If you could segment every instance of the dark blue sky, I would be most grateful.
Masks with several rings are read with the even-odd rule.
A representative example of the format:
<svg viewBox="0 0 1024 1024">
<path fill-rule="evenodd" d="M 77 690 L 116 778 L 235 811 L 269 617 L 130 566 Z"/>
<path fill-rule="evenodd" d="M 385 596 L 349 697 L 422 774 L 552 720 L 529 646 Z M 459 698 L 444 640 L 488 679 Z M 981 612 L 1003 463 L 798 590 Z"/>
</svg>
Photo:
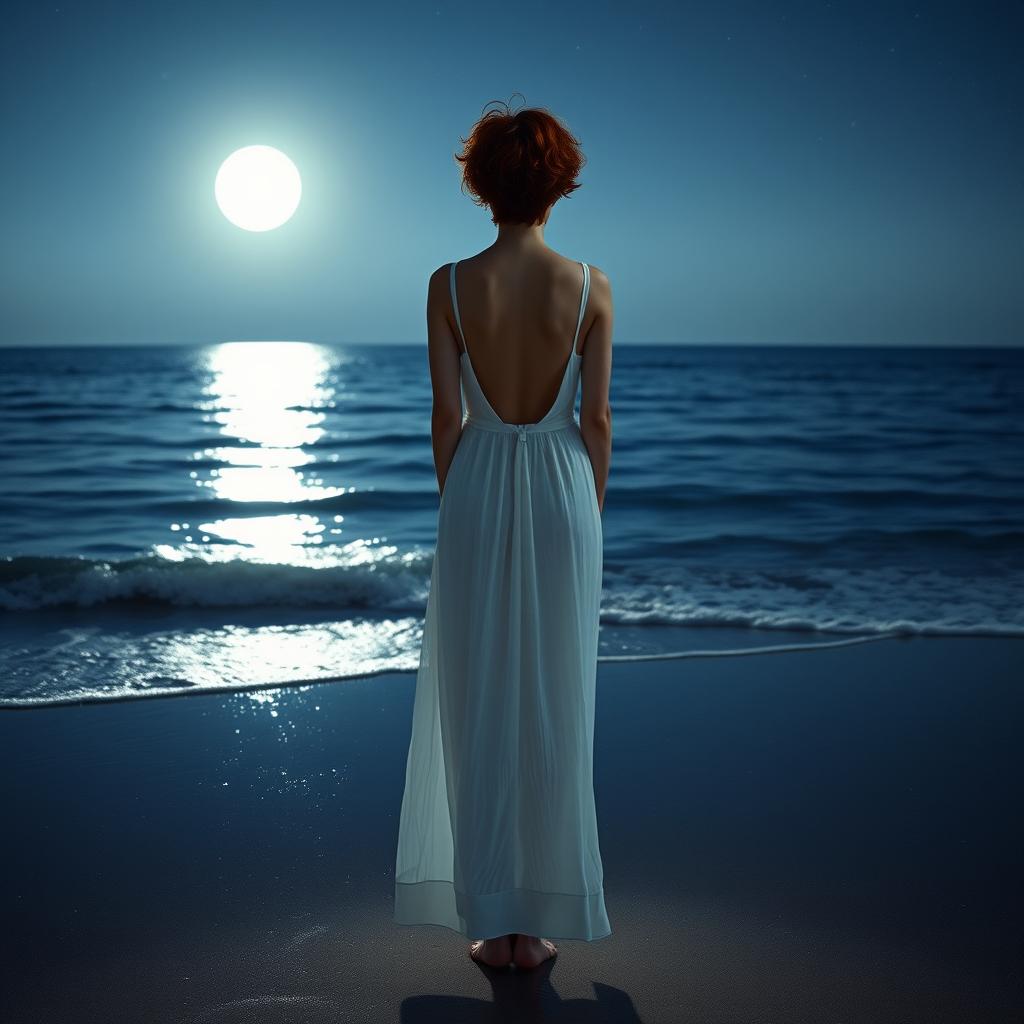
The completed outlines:
<svg viewBox="0 0 1024 1024">
<path fill-rule="evenodd" d="M 487 214 L 461 192 L 453 153 L 489 99 L 551 108 L 579 136 L 588 159 L 578 192 L 556 206 L 545 234 L 552 247 L 605 269 L 616 293 L 616 342 L 755 343 L 1020 344 L 1024 223 L 1020 4 L 472 4 L 145 3 L 65 6 L 9 5 L 2 44 L 4 138 L 2 343 L 203 342 L 242 339 L 398 342 L 422 341 L 427 277 L 436 266 L 487 247 L 495 233 Z M 213 200 L 214 173 L 231 151 L 254 142 L 279 147 L 295 161 L 303 177 L 304 199 L 292 220 L 274 232 L 250 234 L 227 222 Z"/>
</svg>

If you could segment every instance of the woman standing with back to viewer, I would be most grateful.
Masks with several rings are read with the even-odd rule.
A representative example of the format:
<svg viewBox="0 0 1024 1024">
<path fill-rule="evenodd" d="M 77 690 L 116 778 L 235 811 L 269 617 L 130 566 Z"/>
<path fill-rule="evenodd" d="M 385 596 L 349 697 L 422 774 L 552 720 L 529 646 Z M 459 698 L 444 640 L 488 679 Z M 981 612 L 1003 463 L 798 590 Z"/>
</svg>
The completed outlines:
<svg viewBox="0 0 1024 1024">
<path fill-rule="evenodd" d="M 479 939 L 469 946 L 470 957 L 492 966 L 534 967 L 558 952 L 548 936 L 592 941 L 609 935 L 593 788 L 594 711 L 603 556 L 602 512 L 611 451 L 610 383 L 612 302 L 608 279 L 597 267 L 565 258 L 545 244 L 542 232 L 553 204 L 579 187 L 575 180 L 584 161 L 578 142 L 556 118 L 542 108 L 511 112 L 506 104 L 479 119 L 459 156 L 465 182 L 478 204 L 488 206 L 499 233 L 492 245 L 473 257 L 437 268 L 429 282 L 427 309 L 429 362 L 433 395 L 431 434 L 440 494 L 437 539 L 423 632 L 398 836 L 394 918 L 399 924 L 439 924 Z M 580 420 L 572 415 L 582 370 Z"/>
</svg>

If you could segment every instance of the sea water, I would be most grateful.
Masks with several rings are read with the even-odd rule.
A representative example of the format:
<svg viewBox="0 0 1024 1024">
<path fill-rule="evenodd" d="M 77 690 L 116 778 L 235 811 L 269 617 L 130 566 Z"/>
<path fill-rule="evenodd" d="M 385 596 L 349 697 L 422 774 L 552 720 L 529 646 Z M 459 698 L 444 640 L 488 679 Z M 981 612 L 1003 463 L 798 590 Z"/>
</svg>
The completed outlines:
<svg viewBox="0 0 1024 1024">
<path fill-rule="evenodd" d="M 436 530 L 438 493 L 430 440 L 430 382 L 424 345 L 331 346 L 301 342 L 235 342 L 194 347 L 0 348 L 0 703 L 10 705 L 126 697 L 326 680 L 390 670 L 415 671 Z M 714 347 L 619 344 L 612 355 L 613 451 L 605 504 L 601 657 L 640 657 L 686 651 L 699 625 L 702 647 L 717 626 L 728 649 L 901 634 L 1024 634 L 1024 351 L 986 348 Z"/>
</svg>

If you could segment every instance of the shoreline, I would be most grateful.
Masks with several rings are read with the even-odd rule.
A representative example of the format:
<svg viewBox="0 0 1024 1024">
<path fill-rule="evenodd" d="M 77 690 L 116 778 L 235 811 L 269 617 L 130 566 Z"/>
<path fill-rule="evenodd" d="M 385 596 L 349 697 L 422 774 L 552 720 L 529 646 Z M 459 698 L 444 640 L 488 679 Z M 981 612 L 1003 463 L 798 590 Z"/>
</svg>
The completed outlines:
<svg viewBox="0 0 1024 1024">
<path fill-rule="evenodd" d="M 706 637 L 725 642 L 725 646 L 669 651 L 598 655 L 598 664 L 660 663 L 692 659 L 744 657 L 793 653 L 809 653 L 891 640 L 905 643 L 950 640 L 970 640 L 1021 643 L 1020 661 L 1024 667 L 1024 638 L 997 634 L 934 635 L 894 631 L 885 633 L 844 636 L 835 640 L 800 640 L 754 645 L 728 646 L 729 637 L 748 639 L 752 633 L 770 636 L 818 637 L 824 635 L 821 631 L 745 629 L 706 626 L 702 627 L 676 627 L 675 632 L 698 638 Z M 70 697 L 15 699 L 0 697 L 0 714 L 6 711 L 27 711 L 95 704 L 110 704 L 167 698 L 256 693 L 260 691 L 342 684 L 346 682 L 395 675 L 417 675 L 418 666 L 399 668 L 386 666 L 359 672 L 350 672 L 343 675 L 272 681 L 247 684 L 197 685 L 190 689 L 167 689 L 149 688 L 128 693 L 98 694 Z"/>
</svg>

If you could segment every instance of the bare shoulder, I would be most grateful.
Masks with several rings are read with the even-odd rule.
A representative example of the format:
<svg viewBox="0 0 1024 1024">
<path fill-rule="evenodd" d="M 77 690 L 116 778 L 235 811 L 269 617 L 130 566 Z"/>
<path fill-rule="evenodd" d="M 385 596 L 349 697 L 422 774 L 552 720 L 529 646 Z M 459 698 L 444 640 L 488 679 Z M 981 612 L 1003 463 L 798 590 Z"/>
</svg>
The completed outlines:
<svg viewBox="0 0 1024 1024">
<path fill-rule="evenodd" d="M 428 304 L 440 302 L 442 306 L 446 303 L 449 292 L 449 279 L 451 263 L 445 263 L 432 272 L 428 282 Z"/>
<path fill-rule="evenodd" d="M 590 271 L 590 292 L 587 304 L 596 312 L 610 314 L 612 310 L 612 293 L 609 278 L 602 269 L 593 264 L 588 264 Z"/>
<path fill-rule="evenodd" d="M 449 280 L 450 270 L 452 263 L 448 262 L 438 267 L 431 275 L 429 281 L 429 289 L 432 291 L 439 286 L 443 285 L 447 289 Z"/>
<path fill-rule="evenodd" d="M 587 262 L 590 275 L 590 295 L 595 297 L 604 296 L 610 297 L 610 285 L 607 276 L 601 268 L 592 263 Z M 558 256 L 561 266 L 561 271 L 575 282 L 579 282 L 581 261 L 560 255 Z"/>
</svg>

